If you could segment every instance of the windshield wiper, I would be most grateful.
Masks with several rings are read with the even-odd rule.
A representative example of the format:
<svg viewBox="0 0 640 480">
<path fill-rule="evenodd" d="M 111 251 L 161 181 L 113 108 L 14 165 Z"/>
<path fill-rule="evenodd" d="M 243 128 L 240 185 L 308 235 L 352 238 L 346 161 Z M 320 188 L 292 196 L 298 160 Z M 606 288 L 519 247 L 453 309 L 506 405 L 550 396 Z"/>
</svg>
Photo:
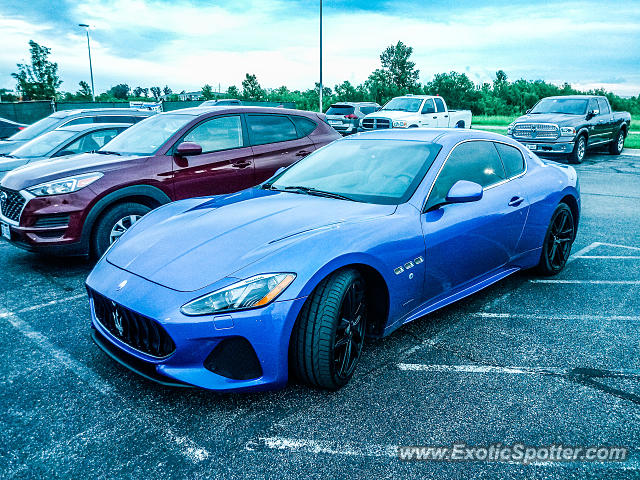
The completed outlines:
<svg viewBox="0 0 640 480">
<path fill-rule="evenodd" d="M 337 193 L 316 189 L 311 187 L 301 186 L 287 186 L 282 188 L 283 191 L 298 193 L 302 193 L 316 196 L 332 198 L 345 200 L 352 201 L 356 201 L 351 198 Z"/>
<path fill-rule="evenodd" d="M 114 155 L 121 156 L 121 154 L 117 152 L 113 151 L 101 150 L 96 150 L 95 153 L 107 155 Z"/>
<path fill-rule="evenodd" d="M 10 154 L 2 153 L 1 155 L 0 153 L 0 157 L 12 158 L 16 158 L 15 156 Z"/>
</svg>

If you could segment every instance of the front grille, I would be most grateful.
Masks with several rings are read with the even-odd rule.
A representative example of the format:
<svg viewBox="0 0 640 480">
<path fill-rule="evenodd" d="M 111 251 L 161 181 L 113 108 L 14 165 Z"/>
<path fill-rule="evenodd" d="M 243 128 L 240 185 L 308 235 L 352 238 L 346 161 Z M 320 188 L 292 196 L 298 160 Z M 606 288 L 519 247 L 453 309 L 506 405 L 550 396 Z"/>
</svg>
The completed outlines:
<svg viewBox="0 0 640 480">
<path fill-rule="evenodd" d="M 530 140 L 546 140 L 550 139 L 554 140 L 559 137 L 559 129 L 557 125 L 553 124 L 549 124 L 521 123 L 514 126 L 512 133 L 514 138 Z"/>
<path fill-rule="evenodd" d="M 114 302 L 90 289 L 90 294 L 93 300 L 95 316 L 102 326 L 108 330 L 112 335 L 133 348 L 152 357 L 159 358 L 167 357 L 175 351 L 175 344 L 169 335 L 160 324 L 153 320 L 141 315 Z"/>
<path fill-rule="evenodd" d="M 25 198 L 18 192 L 0 187 L 0 210 L 3 216 L 15 222 L 19 222 L 21 212 L 26 202 Z"/>
<path fill-rule="evenodd" d="M 34 224 L 34 227 L 41 228 L 48 228 L 65 227 L 68 225 L 70 216 L 65 214 L 53 214 L 51 215 L 45 215 L 38 218 Z"/>
<path fill-rule="evenodd" d="M 362 125 L 363 129 L 387 129 L 391 128 L 391 123 L 390 119 L 382 118 L 366 118 L 362 120 Z"/>
</svg>

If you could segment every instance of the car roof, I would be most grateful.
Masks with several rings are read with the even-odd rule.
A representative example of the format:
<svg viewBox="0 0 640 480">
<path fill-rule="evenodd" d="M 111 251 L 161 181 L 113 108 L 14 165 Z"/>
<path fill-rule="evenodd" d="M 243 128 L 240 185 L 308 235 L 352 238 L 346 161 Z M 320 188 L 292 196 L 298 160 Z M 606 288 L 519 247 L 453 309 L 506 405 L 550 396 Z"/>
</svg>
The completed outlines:
<svg viewBox="0 0 640 480">
<path fill-rule="evenodd" d="M 146 114 L 151 115 L 155 112 L 146 109 L 132 108 L 98 108 L 94 109 L 82 109 L 60 110 L 50 115 L 56 118 L 63 118 L 75 115 L 86 114 L 88 113 L 93 114 L 130 114 L 128 115 L 137 114 Z"/>
<path fill-rule="evenodd" d="M 294 115 L 311 116 L 315 114 L 316 112 L 305 111 L 301 110 L 276 107 L 250 106 L 238 105 L 208 106 L 202 106 L 198 106 L 165 112 L 162 114 L 185 114 L 198 116 L 210 113 L 216 113 L 220 112 L 231 113 L 268 113 L 284 115 Z"/>
<path fill-rule="evenodd" d="M 338 141 L 347 141 L 363 139 L 370 140 L 395 140 L 416 141 L 441 144 L 448 143 L 456 143 L 465 140 L 493 140 L 517 145 L 517 142 L 501 134 L 481 130 L 454 128 L 415 128 L 411 129 L 392 129 L 363 132 L 350 136 Z"/>
<path fill-rule="evenodd" d="M 331 103 L 331 107 L 339 106 L 343 105 L 350 106 L 373 105 L 378 105 L 377 103 L 373 102 L 348 102 L 344 101 L 346 102 L 336 102 L 332 104 Z"/>
<path fill-rule="evenodd" d="M 55 130 L 72 131 L 79 132 L 97 130 L 105 129 L 110 128 L 118 128 L 123 127 L 127 128 L 134 124 L 130 123 L 86 123 L 88 124 L 83 124 L 67 125 L 56 128 Z"/>
<path fill-rule="evenodd" d="M 567 95 L 563 96 L 561 95 L 559 96 L 553 96 L 547 97 L 545 98 L 558 99 L 590 99 L 595 97 L 596 98 L 605 98 L 604 96 L 600 95 Z"/>
</svg>

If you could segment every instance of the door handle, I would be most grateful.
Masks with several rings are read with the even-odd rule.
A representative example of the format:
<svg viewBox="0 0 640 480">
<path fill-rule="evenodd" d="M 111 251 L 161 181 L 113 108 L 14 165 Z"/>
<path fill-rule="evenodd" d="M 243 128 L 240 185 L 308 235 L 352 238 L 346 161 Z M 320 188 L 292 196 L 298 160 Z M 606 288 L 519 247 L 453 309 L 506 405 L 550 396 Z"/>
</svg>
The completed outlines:
<svg viewBox="0 0 640 480">
<path fill-rule="evenodd" d="M 448 116 L 449 115 L 444 115 L 444 118 L 447 118 Z"/>
<path fill-rule="evenodd" d="M 241 162 L 232 163 L 232 166 L 235 168 L 245 168 L 251 165 L 251 162 L 243 161 L 239 161 Z"/>
<path fill-rule="evenodd" d="M 437 116 L 433 116 L 433 119 L 437 119 Z"/>
<path fill-rule="evenodd" d="M 296 156 L 301 157 L 303 157 L 309 155 L 311 152 L 304 150 L 303 150 L 296 153 Z"/>
<path fill-rule="evenodd" d="M 522 197 L 515 196 L 509 201 L 508 205 L 514 207 L 519 206 L 524 200 L 524 198 Z"/>
</svg>

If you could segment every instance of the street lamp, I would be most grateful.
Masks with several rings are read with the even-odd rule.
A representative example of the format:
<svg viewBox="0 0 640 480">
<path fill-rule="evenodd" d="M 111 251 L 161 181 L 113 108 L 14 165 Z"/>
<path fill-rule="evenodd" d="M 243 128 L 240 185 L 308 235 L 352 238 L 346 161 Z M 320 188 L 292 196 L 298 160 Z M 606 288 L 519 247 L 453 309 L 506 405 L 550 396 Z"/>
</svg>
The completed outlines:
<svg viewBox="0 0 640 480">
<path fill-rule="evenodd" d="M 319 59 L 319 103 L 319 112 L 323 114 L 323 86 L 322 55 L 322 9 L 323 11 L 322 4 L 322 0 L 320 0 L 319 30 L 320 28 L 319 35 L 320 52 Z"/>
<path fill-rule="evenodd" d="M 79 27 L 82 27 L 86 29 L 87 42 L 88 48 L 89 61 L 90 73 L 91 80 L 92 96 L 92 101 L 95 102 L 95 93 L 93 76 L 92 67 L 91 55 L 90 44 L 89 29 L 89 25 L 87 24 L 78 24 Z"/>
</svg>

